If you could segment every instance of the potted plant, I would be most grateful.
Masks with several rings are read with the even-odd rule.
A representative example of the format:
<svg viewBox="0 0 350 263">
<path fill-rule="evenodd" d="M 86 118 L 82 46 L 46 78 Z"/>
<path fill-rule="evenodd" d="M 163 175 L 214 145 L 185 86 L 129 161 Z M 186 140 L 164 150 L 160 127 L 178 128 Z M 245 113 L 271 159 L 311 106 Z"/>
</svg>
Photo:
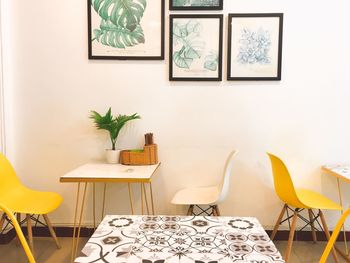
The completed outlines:
<svg viewBox="0 0 350 263">
<path fill-rule="evenodd" d="M 127 122 L 136 119 L 140 119 L 140 116 L 136 113 L 129 115 L 123 115 L 119 114 L 118 116 L 114 117 L 111 111 L 111 106 L 104 116 L 95 111 L 91 111 L 90 117 L 94 122 L 98 130 L 105 130 L 109 132 L 110 140 L 111 140 L 112 148 L 106 150 L 107 160 L 108 163 L 118 163 L 119 161 L 120 150 L 117 150 L 116 147 L 117 140 L 119 133 L 124 126 Z"/>
</svg>

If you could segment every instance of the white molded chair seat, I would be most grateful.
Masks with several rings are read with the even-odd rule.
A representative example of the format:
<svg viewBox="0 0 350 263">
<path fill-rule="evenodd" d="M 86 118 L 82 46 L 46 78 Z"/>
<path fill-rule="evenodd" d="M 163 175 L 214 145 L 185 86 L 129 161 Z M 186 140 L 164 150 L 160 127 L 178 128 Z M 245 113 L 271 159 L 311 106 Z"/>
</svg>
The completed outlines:
<svg viewBox="0 0 350 263">
<path fill-rule="evenodd" d="M 218 201 L 221 192 L 218 186 L 212 186 L 208 187 L 198 187 L 186 188 L 181 190 L 176 193 L 171 202 L 172 204 L 183 205 L 190 205 L 194 204 L 201 205 L 209 205 L 214 204 Z"/>
<path fill-rule="evenodd" d="M 201 213 L 205 213 L 210 214 L 205 211 L 212 209 L 211 214 L 216 215 L 220 215 L 217 204 L 223 201 L 226 197 L 228 193 L 229 189 L 229 185 L 230 177 L 232 173 L 233 162 L 233 158 L 237 153 L 236 149 L 229 154 L 229 155 L 226 161 L 223 176 L 219 185 L 203 187 L 191 187 L 183 189 L 177 192 L 174 196 L 171 202 L 172 204 L 181 205 L 188 205 L 190 206 L 187 214 L 190 215 L 194 214 L 193 211 L 194 206 L 206 205 L 210 208 L 206 210 L 200 209 L 204 212 Z"/>
</svg>

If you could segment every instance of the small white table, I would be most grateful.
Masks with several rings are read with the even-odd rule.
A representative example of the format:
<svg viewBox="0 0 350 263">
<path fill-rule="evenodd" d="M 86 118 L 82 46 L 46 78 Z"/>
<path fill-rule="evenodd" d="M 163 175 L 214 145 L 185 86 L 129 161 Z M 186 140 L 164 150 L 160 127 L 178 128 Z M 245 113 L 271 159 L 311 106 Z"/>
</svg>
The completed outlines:
<svg viewBox="0 0 350 263">
<path fill-rule="evenodd" d="M 340 205 L 344 208 L 340 182 L 340 180 L 350 183 L 350 165 L 325 165 L 321 167 L 323 168 L 322 169 L 325 173 L 333 176 L 336 177 L 337 183 L 338 192 L 339 200 Z M 345 258 L 347 262 L 350 262 L 349 253 L 349 247 L 348 249 L 346 234 L 345 228 L 343 225 L 343 229 L 345 248 L 345 253 L 336 247 L 335 247 L 340 254 Z M 341 214 L 343 214 L 343 210 L 342 209 Z"/>
<path fill-rule="evenodd" d="M 106 188 L 106 183 L 128 183 L 129 197 L 131 209 L 131 213 L 134 214 L 134 210 L 131 183 L 140 183 L 141 199 L 141 213 L 144 214 L 144 204 L 146 204 L 147 214 L 150 214 L 145 183 L 149 183 L 149 190 L 151 202 L 151 210 L 154 215 L 154 206 L 151 179 L 153 175 L 159 166 L 160 164 L 140 166 L 133 166 L 117 164 L 93 163 L 87 163 L 75 169 L 60 177 L 60 183 L 78 183 L 74 219 L 73 241 L 72 248 L 72 253 L 71 262 L 75 258 L 79 241 L 81 225 L 85 202 L 86 196 L 86 192 L 88 183 L 92 183 L 93 191 L 93 215 L 94 227 L 96 226 L 95 213 L 95 183 L 104 183 L 102 210 L 101 220 L 104 216 Z M 80 201 L 80 183 L 84 183 L 79 219 L 77 224 L 78 209 Z"/>
<path fill-rule="evenodd" d="M 233 263 L 249 262 L 280 263 L 285 262 L 277 249 L 256 218 L 246 217 L 218 217 L 186 216 L 151 216 L 107 215 L 98 227 L 83 249 L 81 255 L 75 259 L 76 263 L 96 262 L 113 263 L 206 263 Z"/>
</svg>

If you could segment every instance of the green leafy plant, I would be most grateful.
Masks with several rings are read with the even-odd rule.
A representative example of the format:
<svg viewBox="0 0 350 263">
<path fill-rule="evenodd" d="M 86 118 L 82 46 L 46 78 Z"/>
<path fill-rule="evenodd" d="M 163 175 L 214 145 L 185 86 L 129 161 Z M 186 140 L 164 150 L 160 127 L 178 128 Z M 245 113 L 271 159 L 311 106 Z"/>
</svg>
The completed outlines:
<svg viewBox="0 0 350 263">
<path fill-rule="evenodd" d="M 104 45 L 119 48 L 124 48 L 134 46 L 141 43 L 145 43 L 145 38 L 140 23 L 146 8 L 147 4 L 146 0 L 91 0 L 91 4 L 94 9 L 101 19 L 100 25 L 100 29 L 93 29 L 94 37 L 91 41 L 95 40 Z"/>
<path fill-rule="evenodd" d="M 205 47 L 205 43 L 199 39 L 201 29 L 201 25 L 198 21 L 194 20 L 190 20 L 186 23 L 174 23 L 173 28 L 173 38 L 175 47 L 176 46 L 181 44 L 181 48 L 173 53 L 173 60 L 176 66 L 180 68 L 189 68 L 194 60 L 201 58 L 203 51 Z"/>
<path fill-rule="evenodd" d="M 109 109 L 104 116 L 95 111 L 91 111 L 91 113 L 90 117 L 94 122 L 97 129 L 102 130 L 107 130 L 109 133 L 110 138 L 112 146 L 112 150 L 113 150 L 117 149 L 115 147 L 119 133 L 126 123 L 129 121 L 142 118 L 136 113 L 135 113 L 131 115 L 123 115 L 119 114 L 118 116 L 114 117 L 112 113 L 111 108 L 109 108 Z"/>
</svg>

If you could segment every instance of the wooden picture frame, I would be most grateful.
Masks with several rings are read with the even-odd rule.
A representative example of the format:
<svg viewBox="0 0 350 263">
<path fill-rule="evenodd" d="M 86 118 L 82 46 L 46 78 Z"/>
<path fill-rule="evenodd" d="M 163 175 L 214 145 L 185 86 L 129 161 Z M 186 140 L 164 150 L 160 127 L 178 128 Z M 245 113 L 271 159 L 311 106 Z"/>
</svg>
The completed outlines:
<svg viewBox="0 0 350 263">
<path fill-rule="evenodd" d="M 174 81 L 222 81 L 222 54 L 223 32 L 223 15 L 211 15 L 207 14 L 195 15 L 190 15 L 180 14 L 178 15 L 170 15 L 170 35 L 169 52 L 169 80 Z"/>
<path fill-rule="evenodd" d="M 263 80 L 270 81 L 277 81 L 281 80 L 282 64 L 282 51 L 283 29 L 283 13 L 257 13 L 252 14 L 229 14 L 228 25 L 228 47 L 227 70 L 227 80 L 248 81 L 259 81 Z"/>
<path fill-rule="evenodd" d="M 200 4 L 195 2 L 199 0 L 169 0 L 169 9 L 172 10 L 182 10 L 180 11 L 189 10 L 193 11 L 196 10 L 223 10 L 223 0 L 205 0 L 208 2 L 203 4 L 203 0 Z"/>
<path fill-rule="evenodd" d="M 124 7 L 116 6 L 116 1 L 98 0 L 87 0 L 88 22 L 88 59 L 95 59 L 120 60 L 164 60 L 164 30 L 165 8 L 165 0 L 134 0 L 133 3 L 138 8 L 134 8 L 132 13 Z"/>
</svg>

